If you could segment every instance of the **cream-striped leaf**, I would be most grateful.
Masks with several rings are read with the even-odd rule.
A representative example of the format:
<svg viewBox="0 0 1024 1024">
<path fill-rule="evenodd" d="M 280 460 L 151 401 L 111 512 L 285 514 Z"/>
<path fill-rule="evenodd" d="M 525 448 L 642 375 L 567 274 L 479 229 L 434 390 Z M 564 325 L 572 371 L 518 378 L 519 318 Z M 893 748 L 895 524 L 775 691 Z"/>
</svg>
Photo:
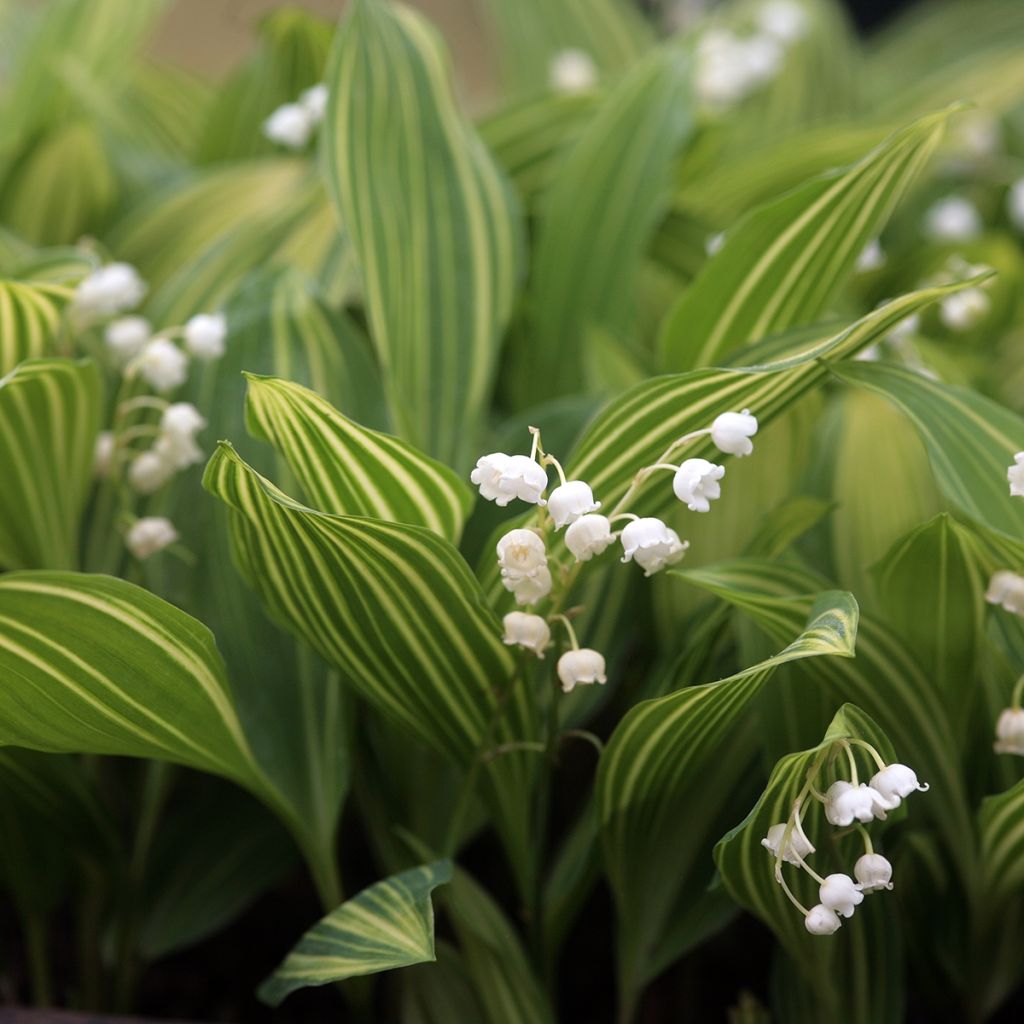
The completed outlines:
<svg viewBox="0 0 1024 1024">
<path fill-rule="evenodd" d="M 327 915 L 305 933 L 283 962 L 259 988 L 259 998 L 275 1007 L 294 990 L 322 985 L 356 976 L 370 974 L 434 960 L 434 917 L 431 892 L 452 879 L 452 862 L 440 860 L 392 876 L 365 889 Z"/>
<path fill-rule="evenodd" d="M 859 613 L 853 595 L 830 591 L 818 597 L 790 601 L 787 618 L 806 619 L 805 629 L 777 655 L 719 682 L 698 686 L 686 686 L 667 696 L 644 702 L 631 709 L 615 730 L 600 763 L 596 787 L 597 807 L 606 869 L 616 902 L 620 931 L 620 981 L 627 997 L 645 982 L 676 893 L 685 881 L 679 870 L 683 849 L 694 844 L 692 809 L 714 774 L 715 755 L 730 756 L 721 748 L 749 704 L 779 666 L 795 660 L 828 655 L 841 658 L 853 658 Z"/>
<path fill-rule="evenodd" d="M 248 375 L 247 420 L 250 432 L 271 444 L 287 462 L 312 506 L 324 512 L 363 516 L 426 527 L 456 543 L 473 498 L 469 488 L 451 469 L 421 454 L 402 440 L 364 428 L 346 417 L 316 393 L 297 384 L 274 378 Z"/>
<path fill-rule="evenodd" d="M 39 358 L 47 354 L 58 332 L 62 314 L 72 295 L 71 289 L 57 284 L 45 284 L 33 281 L 0 280 L 0 375 L 8 373 L 22 360 Z"/>
<path fill-rule="evenodd" d="M 468 460 L 489 396 L 500 339 L 510 312 L 520 261 L 519 214 L 506 180 L 454 102 L 443 49 L 433 29 L 411 9 L 374 0 L 356 0 L 339 31 L 327 74 L 331 97 L 323 138 L 328 186 L 354 244 L 362 272 L 368 318 L 390 390 L 392 416 L 400 434 L 428 453 L 454 465 Z"/>
<path fill-rule="evenodd" d="M 101 378 L 92 362 L 52 359 L 23 362 L 0 381 L 0 475 L 5 482 L 0 492 L 0 566 L 7 569 L 73 569 L 79 566 L 79 527 L 91 481 L 95 440 L 99 429 L 102 400 Z"/>
<path fill-rule="evenodd" d="M 666 319 L 660 340 L 663 367 L 676 371 L 716 364 L 731 349 L 818 318 L 868 242 L 878 235 L 896 203 L 920 171 L 939 142 L 950 109 L 921 119 L 893 135 L 851 168 L 817 178 L 755 211 L 728 234 L 725 244 L 688 289 Z"/>
</svg>

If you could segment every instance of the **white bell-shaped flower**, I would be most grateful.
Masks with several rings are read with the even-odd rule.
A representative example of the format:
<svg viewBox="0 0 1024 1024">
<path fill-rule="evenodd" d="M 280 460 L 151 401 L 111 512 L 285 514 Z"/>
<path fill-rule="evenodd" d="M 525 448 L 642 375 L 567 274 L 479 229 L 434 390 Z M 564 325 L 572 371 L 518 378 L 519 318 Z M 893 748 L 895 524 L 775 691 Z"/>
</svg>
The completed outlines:
<svg viewBox="0 0 1024 1024">
<path fill-rule="evenodd" d="M 299 103 L 306 111 L 314 125 L 318 124 L 323 120 L 326 110 L 329 94 L 327 84 L 322 82 L 309 87 L 300 94 Z"/>
<path fill-rule="evenodd" d="M 854 875 L 863 893 L 869 893 L 883 889 L 890 890 L 894 887 L 891 881 L 892 875 L 892 866 L 886 858 L 876 853 L 866 853 L 857 860 L 854 867 Z"/>
<path fill-rule="evenodd" d="M 470 479 L 473 484 L 478 486 L 480 495 L 486 500 L 493 501 L 502 506 L 507 505 L 511 499 L 503 494 L 498 488 L 502 475 L 511 458 L 506 454 L 498 452 L 483 456 L 477 460 L 476 467 L 470 474 Z"/>
<path fill-rule="evenodd" d="M 112 431 L 103 431 L 98 434 L 94 445 L 93 462 L 93 471 L 95 476 L 102 478 L 108 477 L 112 471 L 114 463 L 114 458 L 116 451 L 116 438 Z"/>
<path fill-rule="evenodd" d="M 822 905 L 842 916 L 848 918 L 852 916 L 856 907 L 863 901 L 864 895 L 849 875 L 839 873 L 826 876 L 819 889 L 819 898 Z"/>
<path fill-rule="evenodd" d="M 925 792 L 929 789 L 928 785 L 919 782 L 915 772 L 906 765 L 893 763 L 880 770 L 870 779 L 869 787 L 881 796 L 883 805 L 886 810 L 892 810 L 899 806 L 901 801 L 915 791 Z"/>
<path fill-rule="evenodd" d="M 308 142 L 315 126 L 314 120 L 309 111 L 300 103 L 287 103 L 275 109 L 263 124 L 263 133 L 271 142 L 295 150 L 303 148 Z"/>
<path fill-rule="evenodd" d="M 190 354 L 201 360 L 210 360 L 220 358 L 224 353 L 228 327 L 224 313 L 201 314 L 191 317 L 185 325 L 183 330 L 185 345 Z"/>
<path fill-rule="evenodd" d="M 1013 183 L 1007 194 L 1007 213 L 1012 223 L 1019 229 L 1024 230 L 1024 177 Z"/>
<path fill-rule="evenodd" d="M 73 305 L 78 311 L 89 316 L 113 316 L 136 307 L 146 294 L 147 286 L 133 266 L 122 262 L 113 262 L 95 271 L 80 282 L 76 289 Z"/>
<path fill-rule="evenodd" d="M 757 10 L 757 23 L 761 32 L 774 38 L 787 45 L 794 43 L 806 35 L 809 25 L 807 10 L 796 0 L 767 0 Z"/>
<path fill-rule="evenodd" d="M 522 647 L 531 651 L 539 658 L 543 658 L 543 652 L 550 642 L 550 629 L 546 620 L 541 616 L 517 611 L 512 611 L 503 617 L 504 635 L 503 640 L 506 645 Z"/>
<path fill-rule="evenodd" d="M 832 784 L 825 794 L 825 816 L 830 823 L 838 827 L 848 827 L 855 820 L 866 823 L 877 818 L 882 820 L 886 818 L 884 801 L 879 793 L 865 784 L 855 786 L 849 782 L 841 780 Z"/>
<path fill-rule="evenodd" d="M 203 460 L 204 454 L 195 441 L 195 435 L 206 426 L 206 421 L 192 403 L 179 402 L 168 405 L 161 418 L 161 436 L 154 447 L 158 454 L 172 463 L 179 470 L 184 469 Z"/>
<path fill-rule="evenodd" d="M 148 495 L 154 493 L 167 483 L 174 476 L 175 468 L 171 462 L 162 457 L 160 453 L 151 450 L 140 454 L 133 459 L 128 470 L 128 481 L 132 488 L 139 493 Z"/>
<path fill-rule="evenodd" d="M 130 552 L 138 559 L 143 560 L 176 542 L 179 535 L 172 522 L 164 517 L 144 517 L 135 521 L 126 533 L 125 542 Z"/>
<path fill-rule="evenodd" d="M 543 467 L 530 457 L 523 455 L 514 455 L 508 458 L 497 485 L 499 496 L 495 502 L 502 507 L 515 498 L 526 502 L 543 506 L 546 502 L 541 498 L 547 486 L 547 475 Z"/>
<path fill-rule="evenodd" d="M 673 489 L 677 498 L 686 504 L 691 512 L 710 512 L 710 501 L 718 499 L 721 495 L 720 481 L 725 473 L 725 467 L 704 459 L 695 458 L 685 460 L 678 468 L 673 479 Z"/>
<path fill-rule="evenodd" d="M 549 72 L 550 86 L 554 91 L 567 94 L 575 94 L 591 90 L 596 86 L 598 79 L 597 67 L 589 54 L 579 49 L 569 48 L 556 53 L 551 61 Z"/>
<path fill-rule="evenodd" d="M 841 920 L 835 912 L 822 904 L 818 904 L 810 909 L 805 918 L 805 926 L 808 932 L 813 935 L 832 935 L 841 927 Z"/>
<path fill-rule="evenodd" d="M 994 752 L 1002 754 L 1014 754 L 1024 756 L 1024 709 L 1017 707 L 1008 707 L 1001 712 L 996 724 L 996 741 L 994 745 Z"/>
<path fill-rule="evenodd" d="M 1008 570 L 999 570 L 991 578 L 984 598 L 988 603 L 1000 606 L 1006 611 L 1018 615 L 1024 615 L 1024 577 Z"/>
<path fill-rule="evenodd" d="M 875 238 L 871 240 L 858 256 L 855 266 L 856 272 L 861 274 L 872 272 L 884 266 L 886 262 L 886 255 L 881 246 L 879 239 Z"/>
<path fill-rule="evenodd" d="M 534 575 L 548 564 L 544 542 L 538 534 L 529 529 L 514 529 L 502 536 L 497 543 L 496 552 L 502 576 L 510 579 L 515 582 Z"/>
<path fill-rule="evenodd" d="M 544 565 L 530 575 L 519 577 L 504 575 L 502 581 L 506 589 L 513 593 L 518 604 L 531 605 L 544 598 L 550 593 L 552 586 L 552 577 L 548 568 Z"/>
<path fill-rule="evenodd" d="M 800 861 L 816 851 L 800 827 L 794 827 L 791 831 L 789 837 L 781 851 L 781 859 L 789 864 L 799 865 Z M 774 856 L 780 856 L 780 846 L 783 842 L 788 823 L 779 823 L 770 827 L 765 837 L 761 841 L 761 845 L 765 848 Z"/>
<path fill-rule="evenodd" d="M 601 502 L 595 501 L 592 490 L 588 484 L 579 480 L 570 480 L 552 490 L 547 499 L 547 508 L 554 521 L 556 530 L 574 522 L 582 516 L 595 511 L 601 507 Z"/>
<path fill-rule="evenodd" d="M 724 245 L 726 240 L 726 232 L 717 232 L 707 237 L 704 246 L 707 257 L 712 257 L 718 253 Z"/>
<path fill-rule="evenodd" d="M 578 562 L 584 562 L 601 553 L 614 542 L 615 538 L 608 518 L 598 514 L 588 514 L 582 516 L 570 524 L 565 535 L 565 543 Z"/>
<path fill-rule="evenodd" d="M 758 432 L 758 420 L 745 408 L 741 413 L 729 412 L 721 414 L 713 421 L 711 428 L 711 437 L 713 442 L 723 453 L 741 457 L 750 455 L 753 450 L 753 444 L 749 439 Z"/>
<path fill-rule="evenodd" d="M 134 362 L 140 374 L 150 386 L 159 392 L 168 392 L 182 385 L 187 380 L 187 356 L 172 342 L 164 338 L 156 338 L 148 343 Z"/>
<path fill-rule="evenodd" d="M 606 683 L 606 666 L 604 657 L 597 651 L 587 648 L 566 651 L 558 660 L 557 669 L 563 692 L 568 693 L 577 685 L 602 684 Z"/>
<path fill-rule="evenodd" d="M 925 216 L 925 232 L 935 241 L 943 243 L 967 242 L 976 238 L 982 232 L 982 220 L 976 207 L 967 199 L 961 196 L 952 195 L 940 199 L 929 208 Z"/>
<path fill-rule="evenodd" d="M 939 314 L 943 324 L 951 330 L 958 332 L 970 330 L 983 320 L 989 311 L 991 304 L 988 295 L 979 288 L 971 287 L 948 296 L 940 303 Z"/>
<path fill-rule="evenodd" d="M 680 540 L 676 532 L 658 518 L 648 517 L 631 521 L 621 532 L 620 538 L 624 552 L 622 562 L 634 561 L 645 570 L 645 576 L 650 576 L 666 566 L 677 563 L 683 556 L 689 544 Z"/>
<path fill-rule="evenodd" d="M 1007 478 L 1010 488 L 1010 496 L 1024 496 L 1024 452 L 1019 452 L 1014 455 L 1014 464 L 1008 467 L 1007 472 Z"/>
<path fill-rule="evenodd" d="M 125 316 L 112 321 L 106 327 L 104 336 L 107 347 L 119 363 L 123 365 L 139 353 L 150 339 L 152 332 L 150 323 L 146 318 L 139 316 Z"/>
</svg>

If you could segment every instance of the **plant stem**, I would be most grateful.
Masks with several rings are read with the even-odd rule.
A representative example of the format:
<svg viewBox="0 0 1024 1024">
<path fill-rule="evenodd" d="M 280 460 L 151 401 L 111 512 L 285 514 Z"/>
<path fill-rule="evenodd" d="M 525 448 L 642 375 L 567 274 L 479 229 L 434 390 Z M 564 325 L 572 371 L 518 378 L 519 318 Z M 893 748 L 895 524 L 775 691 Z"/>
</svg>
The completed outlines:
<svg viewBox="0 0 1024 1024">
<path fill-rule="evenodd" d="M 47 947 L 46 920 L 43 914 L 36 912 L 27 912 L 24 917 L 24 926 L 32 1003 L 39 1008 L 52 1005 L 52 990 L 50 966 Z"/>
</svg>

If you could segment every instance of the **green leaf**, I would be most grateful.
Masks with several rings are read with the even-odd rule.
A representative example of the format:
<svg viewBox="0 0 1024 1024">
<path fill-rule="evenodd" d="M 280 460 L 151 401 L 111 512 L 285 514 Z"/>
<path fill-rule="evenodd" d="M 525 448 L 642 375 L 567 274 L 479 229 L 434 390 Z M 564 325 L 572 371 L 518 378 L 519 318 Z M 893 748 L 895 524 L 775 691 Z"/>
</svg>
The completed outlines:
<svg viewBox="0 0 1024 1024">
<path fill-rule="evenodd" d="M 440 40 L 421 16 L 406 8 L 368 0 L 358 0 L 340 28 L 326 78 L 332 95 L 322 137 L 328 187 L 356 249 L 363 277 L 368 317 L 389 390 L 393 420 L 400 434 L 430 454 L 452 464 L 462 464 L 475 449 L 476 437 L 489 398 L 499 342 L 509 315 L 520 266 L 519 214 L 506 180 L 454 102 Z"/>
<path fill-rule="evenodd" d="M 5 483 L 0 493 L 0 565 L 7 569 L 36 568 L 68 569 L 78 567 L 80 522 L 91 482 L 95 440 L 99 429 L 102 400 L 100 375 L 92 362 L 51 359 L 24 362 L 0 380 L 0 472 Z"/>
<path fill-rule="evenodd" d="M 1006 473 L 1015 453 L 1024 447 L 1024 418 L 974 391 L 936 382 L 891 364 L 857 362 L 831 368 L 838 379 L 881 395 L 908 417 L 925 443 L 935 479 L 948 502 L 970 519 L 1017 543 L 1024 535 L 1024 502 L 1010 496 Z"/>
<path fill-rule="evenodd" d="M 678 888 L 686 880 L 681 869 L 686 852 L 694 847 L 693 806 L 708 786 L 714 759 L 743 712 L 778 666 L 795 660 L 822 656 L 853 657 L 859 611 L 852 595 L 831 591 L 814 600 L 790 601 L 791 617 L 808 621 L 800 635 L 775 656 L 719 682 L 696 687 L 686 686 L 667 696 L 641 703 L 630 710 L 618 725 L 600 761 L 596 793 L 605 863 L 620 920 L 623 986 L 627 994 L 647 980 L 650 960 L 654 957 Z"/>
<path fill-rule="evenodd" d="M 556 170 L 544 200 L 531 280 L 530 306 L 534 328 L 514 352 L 522 355 L 521 389 L 533 402 L 564 393 L 580 385 L 588 335 L 597 328 L 629 341 L 635 328 L 635 283 L 655 226 L 668 204 L 671 164 L 694 125 L 690 55 L 676 47 L 664 46 L 639 63 L 606 98 Z"/>
<path fill-rule="evenodd" d="M 452 863 L 448 860 L 440 860 L 390 877 L 367 888 L 324 917 L 303 936 L 277 969 L 258 989 L 259 999 L 276 1007 L 292 992 L 299 989 L 434 960 L 434 917 L 431 894 L 435 888 L 452 880 Z"/>
<path fill-rule="evenodd" d="M 937 146 L 951 109 L 921 119 L 889 138 L 853 167 L 819 177 L 756 210 L 728 233 L 725 244 L 688 289 L 666 319 L 661 336 L 662 365 L 668 369 L 683 370 L 717 363 L 728 350 L 818 318 L 868 242 L 877 236 L 897 202 Z"/>
<path fill-rule="evenodd" d="M 36 359 L 46 355 L 58 332 L 62 314 L 72 295 L 71 289 L 60 285 L 8 280 L 0 280 L 0 375 L 9 373 L 19 363 L 27 359 Z"/>
<path fill-rule="evenodd" d="M 424 456 L 402 440 L 363 428 L 346 417 L 312 391 L 294 383 L 250 374 L 247 398 L 247 422 L 251 434 L 272 444 L 288 463 L 311 504 L 322 511 L 364 516 L 427 527 L 456 543 L 463 524 L 473 500 L 468 486 L 448 467 Z"/>
<path fill-rule="evenodd" d="M 775 879 L 773 859 L 760 843 L 772 825 L 787 820 L 796 796 L 802 792 L 809 770 L 826 768 L 840 740 L 854 738 L 872 744 L 887 762 L 898 760 L 887 737 L 872 720 L 855 706 L 848 704 L 839 709 L 820 744 L 808 751 L 787 755 L 775 766 L 762 797 L 746 819 L 722 839 L 714 852 L 721 879 L 733 898 L 768 924 L 801 971 L 806 985 L 813 990 L 820 1005 L 819 1012 L 856 1024 L 894 1023 L 902 1019 L 902 1001 L 899 989 L 899 941 L 896 935 L 891 897 L 884 893 L 869 895 L 853 917 L 830 939 L 808 935 L 803 919 Z M 845 840 L 831 839 L 831 826 L 823 825 L 823 813 L 803 815 L 808 836 L 819 851 L 810 860 L 822 875 L 835 871 L 850 873 L 854 861 L 863 851 L 862 841 L 855 831 Z M 797 868 L 783 865 L 784 878 L 806 908 L 818 903 L 816 882 Z M 845 758 L 839 765 L 840 778 L 846 767 Z M 823 780 L 818 787 L 823 790 L 830 784 Z"/>
</svg>

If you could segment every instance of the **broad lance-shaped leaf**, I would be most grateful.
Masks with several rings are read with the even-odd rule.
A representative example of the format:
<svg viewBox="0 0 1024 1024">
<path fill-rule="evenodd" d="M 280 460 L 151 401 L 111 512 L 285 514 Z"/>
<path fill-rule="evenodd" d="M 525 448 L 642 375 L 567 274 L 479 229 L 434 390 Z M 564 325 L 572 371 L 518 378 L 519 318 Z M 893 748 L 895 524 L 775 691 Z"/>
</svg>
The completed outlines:
<svg viewBox="0 0 1024 1024">
<path fill-rule="evenodd" d="M 0 491 L 0 566 L 7 569 L 73 569 L 79 567 L 79 526 L 92 478 L 93 453 L 101 417 L 102 387 L 99 373 L 93 362 L 56 359 L 24 362 L 0 380 L 0 477 L 5 482 Z"/>
<path fill-rule="evenodd" d="M 945 498 L 971 520 L 991 529 L 1018 544 L 1024 539 L 1024 501 L 1010 496 L 1006 468 L 1013 463 L 1014 454 L 1024 448 L 1024 417 L 971 390 L 933 381 L 898 366 L 856 362 L 832 367 L 833 374 L 844 382 L 873 391 L 890 401 L 907 416 L 924 441 L 936 480 Z"/>
<path fill-rule="evenodd" d="M 688 807 L 711 783 L 713 762 L 730 731 L 737 728 L 743 712 L 778 666 L 795 660 L 827 655 L 850 658 L 854 655 L 859 610 L 851 594 L 831 592 L 793 603 L 794 616 L 808 618 L 803 632 L 778 654 L 727 679 L 697 687 L 685 687 L 672 694 L 636 705 L 619 723 L 599 764 L 596 795 L 605 863 L 620 919 L 620 968 L 623 991 L 628 1001 L 645 981 L 676 892 L 685 880 L 681 875 L 682 851 L 694 845 Z"/>
<path fill-rule="evenodd" d="M 275 1007 L 294 990 L 434 960 L 434 917 L 431 892 L 452 879 L 452 862 L 441 860 L 390 877 L 367 888 L 324 917 L 304 935 L 273 974 L 261 985 L 258 993 L 261 1000 Z"/>
<path fill-rule="evenodd" d="M 532 402 L 564 393 L 581 385 L 587 336 L 597 327 L 629 342 L 635 300 L 634 283 L 655 225 L 668 203 L 671 165 L 694 123 L 690 55 L 678 47 L 666 46 L 654 51 L 631 71 L 608 96 L 556 170 L 542 205 L 542 218 L 531 275 L 531 309 L 533 328 L 511 354 L 518 356 L 522 391 Z"/>
<path fill-rule="evenodd" d="M 937 145 L 953 108 L 920 119 L 889 138 L 852 168 L 817 178 L 757 210 L 727 234 L 725 244 L 700 274 L 665 321 L 660 342 L 664 368 L 682 370 L 716 364 L 731 349 L 818 318 L 868 242 L 877 236 L 897 201 L 917 175 Z"/>
<path fill-rule="evenodd" d="M 20 361 L 44 357 L 57 334 L 62 313 L 72 295 L 71 289 L 58 284 L 45 284 L 41 282 L 2 280 L 0 284 L 0 374 L 9 373 Z"/>
<path fill-rule="evenodd" d="M 396 438 L 364 428 L 348 419 L 313 391 L 296 384 L 272 378 L 248 375 L 247 422 L 251 434 L 269 442 L 287 461 L 312 505 L 321 511 L 370 517 L 426 527 L 456 543 L 473 498 L 468 486 L 454 471 L 416 451 L 412 446 Z"/>
<path fill-rule="evenodd" d="M 322 141 L 328 186 L 359 258 L 371 331 L 390 389 L 392 416 L 399 433 L 427 452 L 451 464 L 462 464 L 475 449 L 475 437 L 489 395 L 499 344 L 510 311 L 520 264 L 520 228 L 516 206 L 505 178 L 455 104 L 441 41 L 421 16 L 404 7 L 373 0 L 357 0 L 340 27 L 326 76 L 331 95 Z"/>
<path fill-rule="evenodd" d="M 825 772 L 818 788 L 823 790 L 846 769 L 845 757 L 839 764 L 839 775 L 828 773 L 830 756 L 839 752 L 841 740 L 853 738 L 872 744 L 887 762 L 900 760 L 884 733 L 866 714 L 848 703 L 839 709 L 819 746 L 786 756 L 775 766 L 762 797 L 744 821 L 721 840 L 714 851 L 720 877 L 733 898 L 768 924 L 795 962 L 819 1004 L 819 1019 L 833 1019 L 856 1024 L 894 1024 L 902 1019 L 901 956 L 894 902 L 887 892 L 869 894 L 837 934 L 827 937 L 809 935 L 799 911 L 790 903 L 774 875 L 774 859 L 760 843 L 772 825 L 787 820 L 794 801 L 804 787 L 809 769 L 817 765 Z M 864 850 L 862 838 L 854 830 L 838 841 L 812 797 L 803 816 L 808 836 L 818 851 L 808 859 L 821 876 L 836 872 L 852 874 L 852 865 Z M 783 864 L 784 877 L 792 890 L 807 908 L 818 903 L 817 883 L 797 867 Z M 871 830 L 877 836 L 877 824 Z"/>
</svg>

